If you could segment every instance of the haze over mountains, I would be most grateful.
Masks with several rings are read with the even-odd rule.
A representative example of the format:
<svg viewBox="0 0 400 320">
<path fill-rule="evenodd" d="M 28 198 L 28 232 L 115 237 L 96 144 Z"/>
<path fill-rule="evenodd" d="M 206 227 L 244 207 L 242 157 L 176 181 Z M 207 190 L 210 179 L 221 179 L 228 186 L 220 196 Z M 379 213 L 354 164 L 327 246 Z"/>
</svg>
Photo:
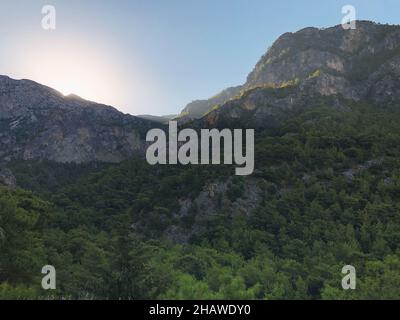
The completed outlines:
<svg viewBox="0 0 400 320">
<path fill-rule="evenodd" d="M 400 99 L 400 27 L 377 24 L 365 21 L 358 21 L 356 30 L 344 30 L 341 25 L 326 29 L 306 28 L 295 33 L 286 33 L 279 38 L 257 64 L 244 85 L 227 89 L 209 100 L 195 101 L 187 105 L 178 118 L 180 124 L 192 125 L 198 127 L 240 126 L 262 128 L 277 126 L 282 121 L 308 107 L 317 105 L 321 98 L 329 98 L 331 107 L 346 109 L 347 101 L 365 101 L 390 108 Z M 61 162 L 89 162 L 93 161 L 118 162 L 136 155 L 143 155 L 145 148 L 145 134 L 148 129 L 159 125 L 172 117 L 142 116 L 136 117 L 124 114 L 111 107 L 83 100 L 75 96 L 64 97 L 57 91 L 28 80 L 14 80 L 2 75 L 0 81 L 0 161 L 8 161 L 14 158 L 29 159 L 46 159 Z"/>
</svg>

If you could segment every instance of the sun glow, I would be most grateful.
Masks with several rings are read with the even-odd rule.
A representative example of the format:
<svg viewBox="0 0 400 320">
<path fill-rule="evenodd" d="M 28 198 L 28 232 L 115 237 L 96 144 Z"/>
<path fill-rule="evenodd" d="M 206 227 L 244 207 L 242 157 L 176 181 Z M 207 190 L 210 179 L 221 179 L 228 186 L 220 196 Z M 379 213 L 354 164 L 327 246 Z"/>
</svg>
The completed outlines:
<svg viewBox="0 0 400 320">
<path fill-rule="evenodd" d="M 123 98 L 126 88 L 126 82 L 123 73 L 118 68 L 117 58 L 112 55 L 109 50 L 92 47 L 90 44 L 80 42 L 74 39 L 73 41 L 38 43 L 39 42 L 26 43 L 18 52 L 18 58 L 21 71 L 18 75 L 19 76 L 33 80 L 51 87 L 59 91 L 64 95 L 75 94 L 85 99 L 94 101 L 119 107 L 124 104 Z"/>
</svg>

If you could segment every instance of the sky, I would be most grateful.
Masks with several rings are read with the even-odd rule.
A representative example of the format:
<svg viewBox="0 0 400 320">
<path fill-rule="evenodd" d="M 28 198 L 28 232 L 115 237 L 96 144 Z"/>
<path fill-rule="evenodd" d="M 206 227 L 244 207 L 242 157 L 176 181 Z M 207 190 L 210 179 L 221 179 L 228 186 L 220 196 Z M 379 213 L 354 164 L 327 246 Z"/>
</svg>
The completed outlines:
<svg viewBox="0 0 400 320">
<path fill-rule="evenodd" d="M 248 74 L 260 58 L 280 35 L 286 32 L 294 32 L 307 26 L 326 27 L 340 24 L 343 18 L 342 7 L 349 4 L 356 7 L 356 19 L 395 24 L 400 24 L 400 0 L 270 0 L 45 0 L 0 0 L 0 74 L 17 79 L 30 79 L 54 88 L 67 95 L 73 93 L 90 100 L 111 105 L 125 113 L 162 115 L 179 113 L 186 104 L 194 100 L 209 98 L 227 87 L 244 83 Z M 56 30 L 45 30 L 42 26 L 42 9 L 44 5 L 52 5 L 56 10 Z"/>
</svg>

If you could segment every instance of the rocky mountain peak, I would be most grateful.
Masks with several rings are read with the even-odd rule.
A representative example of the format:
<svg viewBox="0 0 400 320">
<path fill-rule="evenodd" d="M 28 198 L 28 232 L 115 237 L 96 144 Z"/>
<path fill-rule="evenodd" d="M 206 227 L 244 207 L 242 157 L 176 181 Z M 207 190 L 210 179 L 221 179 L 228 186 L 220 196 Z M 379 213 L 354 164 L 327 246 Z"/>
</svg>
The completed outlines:
<svg viewBox="0 0 400 320">
<path fill-rule="evenodd" d="M 380 25 L 365 21 L 358 21 L 356 30 L 344 30 L 341 25 L 325 29 L 306 28 L 294 33 L 286 33 L 279 38 L 259 61 L 248 77 L 245 87 L 249 88 L 258 85 L 280 85 L 296 79 L 302 80 L 308 77 L 314 72 L 319 69 L 336 74 L 342 74 L 351 73 L 359 60 L 364 58 L 368 55 L 375 55 L 394 48 L 400 44 L 400 27 L 396 26 Z"/>
<path fill-rule="evenodd" d="M 73 95 L 66 97 L 57 91 L 29 80 L 15 80 L 5 76 L 0 76 L 0 161 L 9 161 L 14 158 L 33 159 L 46 159 L 61 162 L 85 162 L 96 161 L 117 162 L 135 155 L 143 155 L 145 146 L 144 137 L 148 129 L 159 125 L 151 121 L 124 114 L 112 107 L 88 101 Z"/>
<path fill-rule="evenodd" d="M 183 118 L 187 117 L 209 119 L 213 124 L 217 123 L 218 115 L 222 113 L 239 116 L 245 116 L 235 108 L 229 110 L 229 106 L 240 104 L 240 110 L 257 113 L 257 123 L 262 122 L 266 119 L 261 114 L 275 114 L 295 107 L 304 103 L 303 98 L 306 93 L 310 98 L 316 95 L 325 96 L 335 96 L 358 101 L 363 99 L 373 103 L 384 103 L 389 106 L 397 103 L 400 92 L 399 80 L 400 40 L 400 26 L 378 24 L 368 21 L 356 21 L 356 30 L 346 30 L 340 25 L 328 28 L 320 29 L 311 27 L 300 30 L 294 33 L 286 33 L 279 37 L 269 49 L 261 58 L 248 76 L 246 83 L 238 87 L 238 91 L 234 92 L 226 97 L 225 101 L 215 101 L 214 98 L 201 102 L 200 106 L 187 105 L 194 109 L 201 110 L 202 115 L 198 116 L 194 110 L 187 112 L 190 116 L 183 114 Z M 280 91 L 280 95 L 284 95 L 285 89 L 292 86 L 291 96 L 286 95 L 284 100 L 275 101 L 276 91 Z"/>
</svg>

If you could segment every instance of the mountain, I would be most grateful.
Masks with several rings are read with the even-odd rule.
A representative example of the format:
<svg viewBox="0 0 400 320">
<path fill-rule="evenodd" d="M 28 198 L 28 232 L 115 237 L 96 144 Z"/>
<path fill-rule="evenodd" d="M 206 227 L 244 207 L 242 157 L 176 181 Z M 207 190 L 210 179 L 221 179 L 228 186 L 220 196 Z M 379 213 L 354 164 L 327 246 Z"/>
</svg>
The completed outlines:
<svg viewBox="0 0 400 320">
<path fill-rule="evenodd" d="M 346 108 L 346 100 L 361 101 L 388 106 L 394 106 L 399 102 L 400 92 L 400 26 L 382 25 L 367 21 L 358 21 L 356 30 L 344 30 L 341 25 L 325 29 L 306 28 L 294 33 L 284 33 L 260 60 L 248 77 L 246 83 L 235 90 L 228 89 L 218 100 L 214 98 L 195 104 L 190 104 L 184 109 L 182 116 L 190 119 L 203 117 L 199 125 L 219 125 L 238 120 L 243 125 L 259 127 L 274 126 L 283 118 L 287 118 L 302 107 L 308 106 L 328 97 L 332 106 Z"/>
<path fill-rule="evenodd" d="M 78 163 L 95 161 L 118 162 L 135 155 L 143 155 L 145 148 L 145 135 L 148 129 L 159 125 L 155 122 L 124 114 L 114 108 L 85 100 L 73 95 L 65 97 L 60 93 L 52 89 L 29 80 L 14 80 L 5 76 L 0 76 L 0 161 L 9 161 L 16 158 L 21 159 L 43 159 L 61 162 L 74 162 Z"/>
<path fill-rule="evenodd" d="M 278 126 L 284 121 L 296 115 L 306 108 L 326 104 L 336 109 L 347 110 L 351 102 L 361 102 L 391 108 L 398 106 L 400 95 L 400 26 L 382 25 L 366 21 L 357 21 L 357 30 L 344 30 L 341 25 L 326 29 L 306 28 L 294 33 L 285 33 L 278 39 L 256 65 L 243 85 L 226 89 L 210 99 L 190 102 L 177 118 L 181 124 L 197 127 L 208 127 L 239 126 L 265 129 Z M 0 162 L 16 159 L 43 159 L 61 162 L 74 162 L 78 163 L 95 161 L 118 162 L 136 155 L 143 155 L 146 147 L 145 134 L 151 128 L 161 126 L 174 116 L 158 117 L 145 115 L 136 117 L 124 114 L 111 107 L 84 100 L 74 95 L 66 97 L 52 89 L 29 80 L 15 80 L 0 75 Z"/>
</svg>

